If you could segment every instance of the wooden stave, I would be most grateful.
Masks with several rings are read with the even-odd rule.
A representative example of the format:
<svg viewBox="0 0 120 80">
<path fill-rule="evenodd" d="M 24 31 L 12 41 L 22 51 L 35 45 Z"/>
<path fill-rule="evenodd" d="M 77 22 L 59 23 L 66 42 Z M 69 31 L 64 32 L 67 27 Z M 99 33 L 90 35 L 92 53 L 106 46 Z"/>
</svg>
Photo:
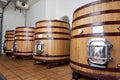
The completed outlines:
<svg viewBox="0 0 120 80">
<path fill-rule="evenodd" d="M 86 67 L 76 65 L 72 63 L 72 61 L 76 62 L 77 63 L 84 64 L 88 66 L 87 60 L 83 61 L 83 57 L 86 59 L 87 55 L 86 55 L 87 53 L 85 48 L 87 44 L 88 40 L 90 40 L 92 38 L 105 38 L 107 39 L 112 43 L 118 46 L 119 42 L 119 39 L 120 33 L 118 28 L 120 24 L 120 20 L 116 17 L 119 17 L 120 13 L 120 8 L 116 5 L 112 8 L 106 9 L 109 7 L 105 8 L 103 8 L 99 9 L 94 6 L 100 5 L 103 4 L 111 3 L 112 5 L 114 4 L 120 4 L 120 2 L 118 3 L 119 0 L 114 0 L 112 4 L 112 0 L 105 0 L 101 1 L 99 0 L 97 1 L 100 2 L 95 5 L 94 3 L 98 2 L 89 3 L 89 5 L 88 4 L 79 8 L 74 12 L 73 17 L 73 26 L 71 34 L 71 44 L 76 50 L 77 51 L 72 51 L 75 50 L 71 48 L 70 55 L 71 63 L 70 64 L 72 69 L 81 74 L 82 74 L 81 71 L 86 73 L 86 75 L 90 77 L 87 73 L 90 73 L 91 76 L 95 78 L 98 78 L 103 79 L 103 77 L 107 77 L 106 78 L 106 80 L 108 80 L 107 78 L 110 77 L 114 78 L 116 80 L 118 80 L 120 76 L 119 77 L 120 73 L 119 68 L 117 68 L 117 63 L 118 65 L 120 61 L 118 56 L 120 56 L 119 54 L 113 56 L 113 54 L 112 54 L 113 58 L 117 59 L 114 64 L 109 63 L 108 66 L 110 68 L 116 68 L 117 70 L 117 72 L 112 71 L 116 74 L 114 74 L 109 72 L 104 73 L 104 71 L 99 72 L 99 70 L 94 70 L 91 72 L 89 71 L 93 69 L 87 69 L 87 67 L 85 71 L 85 69 L 82 69 Z M 103 32 L 97 33 L 92 33 L 92 28 L 95 27 L 100 27 L 98 26 L 103 26 Z M 91 12 L 87 10 L 87 12 L 83 11 L 85 9 L 90 8 L 92 8 L 88 6 L 90 6 L 95 7 L 96 9 L 96 10 L 90 13 Z M 100 20 L 99 21 L 99 16 L 102 16 L 104 18 L 106 16 L 108 17 L 102 20 Z M 77 48 L 79 45 L 79 49 L 80 49 L 79 43 L 80 44 L 83 46 L 81 47 L 83 52 L 82 52 L 79 50 Z M 84 12 L 76 16 L 76 14 L 80 11 Z M 115 18 L 111 17 L 112 18 L 109 18 L 111 15 L 116 16 Z M 81 34 L 79 31 L 80 29 L 84 31 Z M 116 38 L 114 40 L 118 40 L 113 42 L 113 40 L 112 38 Z M 103 76 L 98 76 L 98 74 L 105 75 L 102 77 Z M 117 50 L 119 53 L 119 50 L 116 46 Z M 76 47 L 73 45 L 76 45 L 77 43 L 77 47 Z M 78 53 L 77 55 L 73 55 L 76 53 Z M 84 42 L 81 42 L 79 41 L 83 41 Z M 94 76 L 92 75 L 93 73 L 94 75 Z M 112 80 L 114 80 L 113 79 L 109 79 Z M 97 18 L 92 18 L 95 17 Z M 98 19 L 98 20 L 94 20 L 97 19 Z M 94 5 L 92 5 L 93 3 Z M 91 23 L 90 21 L 91 19 Z M 113 51 L 111 52 L 113 53 Z M 82 57 L 80 57 L 81 55 Z M 96 77 L 97 76 L 99 77 Z"/>
<path fill-rule="evenodd" d="M 54 44 L 60 42 L 62 44 L 66 43 L 69 44 L 69 42 L 68 42 L 70 38 L 69 33 L 70 33 L 68 27 L 69 29 L 68 23 L 66 24 L 67 23 L 62 21 L 63 22 L 62 25 L 66 25 L 65 24 L 67 25 L 67 27 L 65 26 L 61 26 L 61 21 L 60 22 L 55 20 L 47 20 L 49 21 L 43 20 L 45 21 L 40 21 L 36 22 L 35 38 L 35 43 L 39 40 L 41 40 L 46 44 L 48 41 L 54 43 Z M 69 55 L 69 51 L 65 52 L 67 51 L 62 52 L 64 53 L 59 53 L 57 52 L 53 53 L 53 52 L 48 54 L 48 56 L 54 55 L 58 56 L 56 55 L 66 55 L 66 53 Z M 43 52 L 41 56 L 37 56 L 35 55 L 32 57 L 36 59 L 40 59 L 40 58 L 44 61 L 45 60 L 50 61 L 46 59 L 49 57 L 44 58 L 46 57 L 42 57 L 46 54 L 44 53 Z M 44 36 L 41 38 L 39 38 L 39 34 L 41 34 Z M 54 61 L 55 59 L 56 58 L 51 58 L 49 59 Z M 50 29 L 52 30 L 48 32 L 49 29 Z M 54 23 L 59 23 L 57 25 Z M 68 59 L 68 57 L 64 58 L 67 59 Z M 61 59 L 63 58 L 61 57 L 60 57 Z M 64 39 L 63 37 L 64 35 Z M 49 25 L 50 24 L 52 25 Z M 52 32 L 53 31 L 55 32 Z M 59 54 L 56 54 L 57 53 Z"/>
<path fill-rule="evenodd" d="M 21 26 L 23 27 L 17 27 L 15 33 L 15 39 L 17 46 L 16 50 L 17 48 L 16 52 L 15 50 L 13 54 L 19 56 L 29 56 L 33 55 L 33 51 L 34 45 L 33 47 L 34 43 L 34 28 L 32 27 L 27 27 Z M 19 46 L 22 45 L 24 46 Z M 29 48 L 28 46 L 29 44 Z"/>
<path fill-rule="evenodd" d="M 4 53 L 10 54 L 13 53 L 13 49 L 12 51 L 13 47 L 14 38 L 15 30 L 6 30 L 5 34 L 4 38 L 5 36 L 6 49 L 5 47 Z"/>
</svg>

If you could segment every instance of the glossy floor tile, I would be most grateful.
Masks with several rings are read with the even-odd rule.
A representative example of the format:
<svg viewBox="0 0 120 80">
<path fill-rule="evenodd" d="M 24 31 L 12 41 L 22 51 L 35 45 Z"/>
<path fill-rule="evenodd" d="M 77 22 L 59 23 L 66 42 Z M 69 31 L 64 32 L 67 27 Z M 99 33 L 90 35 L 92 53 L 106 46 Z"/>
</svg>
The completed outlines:
<svg viewBox="0 0 120 80">
<path fill-rule="evenodd" d="M 53 68 L 49 69 L 48 68 L 47 70 L 45 65 L 35 64 L 34 60 L 26 60 L 18 59 L 7 56 L 0 55 L 0 73 L 2 73 L 5 77 L 8 80 L 73 80 L 72 77 L 72 71 L 70 67 L 69 68 L 69 64 Z M 90 79 L 86 79 L 82 78 L 84 79 L 79 79 L 82 80 L 88 80 Z"/>
</svg>

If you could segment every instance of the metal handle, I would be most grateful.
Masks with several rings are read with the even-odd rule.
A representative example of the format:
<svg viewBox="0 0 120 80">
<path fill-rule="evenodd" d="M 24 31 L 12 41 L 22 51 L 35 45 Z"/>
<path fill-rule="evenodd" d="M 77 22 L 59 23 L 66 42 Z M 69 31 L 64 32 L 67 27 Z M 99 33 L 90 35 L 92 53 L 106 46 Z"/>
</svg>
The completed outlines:
<svg viewBox="0 0 120 80">
<path fill-rule="evenodd" d="M 47 39 L 49 36 L 50 35 L 47 35 Z"/>
<path fill-rule="evenodd" d="M 120 70 L 120 62 L 117 66 Z"/>
<path fill-rule="evenodd" d="M 46 53 L 45 55 L 47 58 L 48 54 L 48 53 Z"/>
<path fill-rule="evenodd" d="M 81 34 L 83 33 L 83 30 L 81 29 L 80 28 L 78 32 Z"/>
<path fill-rule="evenodd" d="M 117 28 L 120 32 L 120 26 L 119 26 Z"/>
</svg>

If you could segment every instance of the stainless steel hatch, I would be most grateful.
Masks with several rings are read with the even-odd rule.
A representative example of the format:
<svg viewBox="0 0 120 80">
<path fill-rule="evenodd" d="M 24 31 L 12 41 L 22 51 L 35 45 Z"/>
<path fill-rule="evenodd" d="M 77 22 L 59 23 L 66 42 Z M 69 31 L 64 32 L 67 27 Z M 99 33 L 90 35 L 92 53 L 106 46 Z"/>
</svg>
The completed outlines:
<svg viewBox="0 0 120 80">
<path fill-rule="evenodd" d="M 91 67 L 95 67 L 104 68 L 107 66 L 108 61 L 111 61 L 112 59 L 110 55 L 110 49 L 113 47 L 112 44 L 110 44 L 108 40 L 104 38 L 94 38 L 90 40 L 89 41 L 87 47 L 87 53 L 88 63 Z"/>
<path fill-rule="evenodd" d="M 41 55 L 43 53 L 44 49 L 44 45 L 43 41 L 40 40 L 36 42 L 35 46 L 34 55 Z"/>
</svg>

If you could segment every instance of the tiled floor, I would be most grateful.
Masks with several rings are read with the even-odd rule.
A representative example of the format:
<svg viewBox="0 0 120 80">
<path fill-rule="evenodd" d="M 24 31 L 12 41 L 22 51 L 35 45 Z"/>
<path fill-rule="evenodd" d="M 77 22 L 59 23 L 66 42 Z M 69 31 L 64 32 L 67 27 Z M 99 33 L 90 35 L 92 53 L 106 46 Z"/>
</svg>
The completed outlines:
<svg viewBox="0 0 120 80">
<path fill-rule="evenodd" d="M 0 54 L 0 73 L 1 73 L 5 76 L 7 80 L 73 80 L 72 77 L 72 71 L 69 66 L 70 65 L 65 65 L 63 66 L 57 67 L 50 69 L 46 69 L 45 65 L 36 65 L 34 62 L 34 60 L 26 60 L 16 59 L 11 57 L 1 56 Z M 79 79 L 82 80 L 87 80 L 85 79 Z"/>
</svg>

